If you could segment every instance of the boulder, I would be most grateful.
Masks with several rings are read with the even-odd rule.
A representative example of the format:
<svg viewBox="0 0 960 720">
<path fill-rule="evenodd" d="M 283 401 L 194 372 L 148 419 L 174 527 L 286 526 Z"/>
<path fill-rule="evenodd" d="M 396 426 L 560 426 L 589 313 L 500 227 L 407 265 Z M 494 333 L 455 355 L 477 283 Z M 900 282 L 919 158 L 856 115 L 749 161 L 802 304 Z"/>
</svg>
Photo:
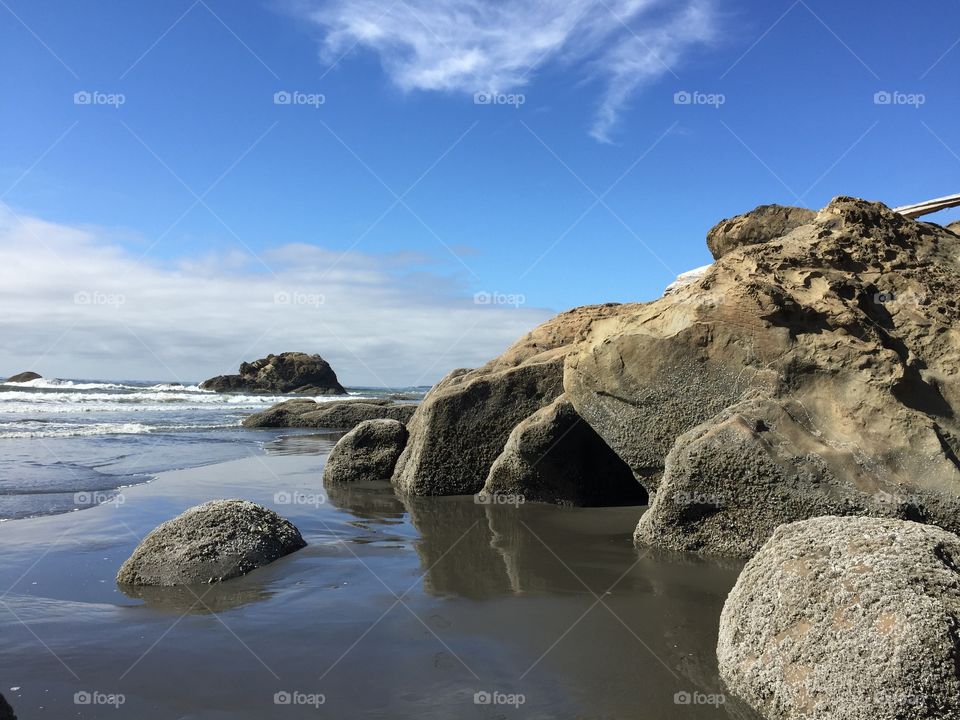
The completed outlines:
<svg viewBox="0 0 960 720">
<path fill-rule="evenodd" d="M 960 221 L 956 221 L 947 225 L 946 228 L 947 230 L 959 235 L 960 235 Z"/>
<path fill-rule="evenodd" d="M 270 510 L 248 501 L 234 499 L 211 501 L 191 508 L 175 518 L 160 525 L 147 535 L 121 567 L 116 582 L 125 585 L 171 586 L 218 582 L 238 577 L 306 546 L 296 527 Z"/>
<path fill-rule="evenodd" d="M 770 720 L 893 720 L 960 717 L 960 567 L 960 537 L 938 528 L 902 520 L 825 516 L 781 526 L 744 569 L 726 601 L 721 616 L 717 651 L 720 675 L 730 690 Z"/>
<path fill-rule="evenodd" d="M 574 407 L 653 492 L 669 491 L 662 501 L 655 498 L 637 533 L 639 540 L 676 547 L 749 555 L 778 523 L 826 513 L 899 515 L 960 530 L 957 501 L 960 496 L 960 428 L 954 408 L 960 408 L 960 238 L 937 225 L 909 220 L 880 204 L 838 197 L 809 223 L 781 237 L 724 255 L 698 280 L 659 299 L 595 324 L 589 337 L 567 361 L 563 386 Z M 722 506 L 696 500 L 720 494 Z"/>
<path fill-rule="evenodd" d="M 389 418 L 363 421 L 339 440 L 329 454 L 324 469 L 323 477 L 324 483 L 339 482 L 352 482 L 358 480 L 390 480 L 397 460 L 407 441 L 408 433 L 404 423 Z"/>
<path fill-rule="evenodd" d="M 868 515 L 918 520 L 960 530 L 960 501 L 926 484 L 923 477 L 898 482 L 888 474 L 878 475 L 869 470 L 870 461 L 859 447 L 832 446 L 830 438 L 803 425 L 804 408 L 799 402 L 756 399 L 734 405 L 680 437 L 667 457 L 664 476 L 649 510 L 641 517 L 634 537 L 637 543 L 680 551 L 739 557 L 753 556 L 779 524 L 819 515 Z M 928 455 L 929 468 L 949 474 L 949 461 L 943 454 L 936 437 L 921 426 L 911 429 L 907 422 L 903 441 Z"/>
<path fill-rule="evenodd" d="M 6 383 L 20 383 L 43 378 L 40 374 L 28 371 L 27 372 L 23 372 L 10 377 L 5 380 Z"/>
<path fill-rule="evenodd" d="M 408 422 L 416 410 L 416 405 L 394 403 L 389 400 L 367 400 L 363 399 L 319 402 L 308 399 L 297 399 L 281 402 L 264 411 L 253 414 L 244 419 L 243 426 L 248 428 L 275 427 L 323 428 L 341 430 L 351 430 L 362 422 L 375 419 L 391 419 L 403 423 Z"/>
<path fill-rule="evenodd" d="M 804 208 L 776 205 L 762 205 L 749 212 L 723 220 L 713 227 L 707 234 L 707 245 L 715 259 L 719 259 L 733 250 L 744 246 L 764 243 L 781 237 L 798 227 L 812 222 L 816 215 L 814 211 Z"/>
<path fill-rule="evenodd" d="M 601 305 L 578 308 L 553 318 L 519 340 L 498 358 L 475 370 L 458 369 L 450 373 L 426 395 L 408 425 L 410 439 L 397 464 L 393 480 L 401 492 L 417 495 L 476 494 L 483 486 L 492 464 L 503 448 L 514 426 L 561 395 L 564 359 L 585 336 L 594 322 L 622 311 L 625 306 Z"/>
<path fill-rule="evenodd" d="M 12 708 L 3 696 L 4 695 L 0 694 L 0 720 L 17 720 L 16 716 Z"/>
<path fill-rule="evenodd" d="M 560 396 L 554 402 L 532 414 L 513 429 L 501 453 L 492 464 L 482 492 L 487 495 L 505 495 L 522 496 L 524 500 L 578 506 L 638 505 L 647 503 L 647 494 L 630 469 L 577 413 L 565 396 Z"/>
<path fill-rule="evenodd" d="M 237 392 L 267 394 L 336 395 L 346 394 L 346 390 L 341 386 L 333 369 L 321 356 L 295 352 L 288 352 L 270 356 L 249 363 L 245 362 L 240 365 L 239 374 L 218 376 L 207 380 L 200 384 L 201 389 L 222 392 Z"/>
</svg>

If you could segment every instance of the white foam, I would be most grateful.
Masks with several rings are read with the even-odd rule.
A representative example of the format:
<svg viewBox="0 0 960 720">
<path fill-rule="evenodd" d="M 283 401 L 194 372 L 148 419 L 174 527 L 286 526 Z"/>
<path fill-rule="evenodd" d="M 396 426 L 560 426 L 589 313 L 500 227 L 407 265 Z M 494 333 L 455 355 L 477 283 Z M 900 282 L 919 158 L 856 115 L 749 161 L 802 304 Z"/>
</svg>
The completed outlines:
<svg viewBox="0 0 960 720">
<path fill-rule="evenodd" d="M 152 432 L 155 428 L 139 423 L 94 423 L 90 424 L 42 422 L 28 422 L 24 423 L 0 423 L 0 439 L 14 439 L 83 436 L 145 434 Z"/>
</svg>

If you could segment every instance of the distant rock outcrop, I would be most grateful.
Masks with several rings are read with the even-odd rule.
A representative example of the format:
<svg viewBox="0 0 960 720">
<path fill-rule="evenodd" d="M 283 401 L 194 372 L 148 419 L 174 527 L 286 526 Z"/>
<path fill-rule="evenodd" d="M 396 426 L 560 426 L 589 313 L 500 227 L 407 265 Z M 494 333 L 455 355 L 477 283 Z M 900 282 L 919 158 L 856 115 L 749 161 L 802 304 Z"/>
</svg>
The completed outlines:
<svg viewBox="0 0 960 720">
<path fill-rule="evenodd" d="M 189 509 L 177 517 L 158 526 L 144 538 L 118 572 L 117 582 L 126 585 L 170 586 L 219 582 L 243 575 L 306 546 L 297 528 L 271 510 L 247 501 L 234 499 L 211 501 Z"/>
<path fill-rule="evenodd" d="M 749 212 L 722 221 L 713 227 L 707 234 L 707 245 L 716 260 L 738 248 L 749 245 L 765 243 L 785 235 L 792 230 L 813 220 L 817 214 L 813 211 L 805 208 L 775 205 L 762 205 Z"/>
<path fill-rule="evenodd" d="M 325 484 L 332 483 L 351 482 L 361 480 L 389 480 L 393 472 L 397 460 L 407 441 L 408 433 L 405 424 L 389 418 L 363 421 L 338 441 L 330 453 L 324 467 L 323 479 Z"/>
<path fill-rule="evenodd" d="M 746 566 L 727 599 L 721 617 L 717 652 L 721 677 L 731 691 L 748 702 L 768 720 L 870 720 L 943 719 L 960 717 L 960 568 L 960 537 L 935 527 L 891 519 L 820 517 L 780 527 Z"/>
<path fill-rule="evenodd" d="M 218 376 L 202 382 L 199 388 L 220 392 L 240 392 L 258 394 L 343 395 L 347 391 L 341 386 L 333 369 L 321 356 L 295 352 L 287 352 L 276 355 L 271 355 L 250 363 L 241 363 L 239 374 Z"/>
<path fill-rule="evenodd" d="M 351 430 L 361 422 L 378 419 L 390 419 L 405 423 L 409 421 L 416 409 L 416 405 L 395 403 L 389 400 L 359 399 L 318 402 L 308 399 L 294 399 L 279 403 L 264 411 L 253 414 L 244 419 L 243 426 L 248 428 L 277 427 L 318 428 L 341 430 Z"/>
<path fill-rule="evenodd" d="M 40 374 L 28 371 L 9 377 L 4 381 L 8 383 L 17 383 L 26 382 L 43 378 Z"/>
</svg>

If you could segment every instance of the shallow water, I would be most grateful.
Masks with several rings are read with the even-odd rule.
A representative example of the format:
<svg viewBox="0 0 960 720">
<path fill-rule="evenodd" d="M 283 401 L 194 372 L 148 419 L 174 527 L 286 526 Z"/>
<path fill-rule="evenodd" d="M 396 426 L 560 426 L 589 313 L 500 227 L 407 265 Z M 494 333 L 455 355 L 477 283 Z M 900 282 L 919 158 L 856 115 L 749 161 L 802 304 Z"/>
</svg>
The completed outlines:
<svg viewBox="0 0 960 720">
<path fill-rule="evenodd" d="M 470 497 L 400 499 L 387 484 L 353 485 L 325 494 L 320 483 L 322 465 L 334 438 L 313 436 L 271 442 L 267 455 L 163 474 L 153 483 L 124 490 L 125 502 L 75 513 L 8 522 L 0 525 L 0 586 L 4 644 L 0 648 L 0 687 L 22 719 L 43 718 L 450 718 L 752 718 L 729 698 L 721 705 L 704 703 L 720 692 L 714 655 L 719 612 L 740 568 L 683 556 L 653 556 L 632 546 L 630 535 L 642 508 L 576 509 L 537 505 L 478 505 Z M 270 506 L 298 525 L 309 547 L 247 576 L 218 585 L 123 594 L 114 583 L 115 571 L 143 535 L 160 522 L 203 500 L 236 495 Z M 91 696 L 95 703 L 124 700 L 122 706 L 74 703 Z M 702 704 L 677 703 L 687 692 Z"/>
</svg>

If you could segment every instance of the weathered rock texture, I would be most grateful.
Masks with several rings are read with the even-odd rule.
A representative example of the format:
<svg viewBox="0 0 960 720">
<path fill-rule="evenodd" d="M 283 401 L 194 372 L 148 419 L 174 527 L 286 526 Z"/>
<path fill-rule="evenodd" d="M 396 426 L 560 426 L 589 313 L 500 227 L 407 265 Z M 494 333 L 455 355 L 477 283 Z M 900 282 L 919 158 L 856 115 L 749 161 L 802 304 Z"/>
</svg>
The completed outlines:
<svg viewBox="0 0 960 720">
<path fill-rule="evenodd" d="M 218 582 L 240 576 L 304 547 L 305 543 L 296 527 L 270 510 L 250 502 L 235 499 L 211 501 L 189 509 L 175 518 L 160 525 L 147 535 L 120 569 L 117 578 L 117 583 L 131 585 L 170 586 Z"/>
<path fill-rule="evenodd" d="M 392 419 L 378 419 L 363 421 L 338 441 L 328 456 L 324 469 L 323 477 L 324 483 L 339 482 L 351 482 L 359 480 L 390 480 L 398 458 L 407 442 L 408 434 L 405 424 Z"/>
<path fill-rule="evenodd" d="M 375 419 L 391 419 L 404 423 L 408 422 L 417 407 L 411 404 L 400 404 L 387 400 L 354 400 L 332 401 L 319 403 L 309 399 L 295 399 L 279 403 L 264 411 L 253 414 L 244 419 L 243 425 L 250 428 L 265 427 L 283 427 L 324 428 L 342 430 L 350 430 L 362 422 Z"/>
<path fill-rule="evenodd" d="M 239 374 L 217 376 L 201 383 L 201 389 L 223 392 L 266 393 L 273 394 L 334 395 L 346 394 L 345 389 L 341 386 L 333 369 L 321 356 L 295 352 L 286 352 L 257 360 L 251 363 L 241 363 Z"/>
<path fill-rule="evenodd" d="M 814 211 L 803 208 L 775 205 L 762 205 L 747 213 L 724 220 L 713 227 L 707 234 L 707 245 L 716 260 L 738 248 L 749 245 L 765 243 L 783 236 L 795 228 L 813 221 L 816 215 Z"/>
<path fill-rule="evenodd" d="M 657 494 L 638 528 L 638 540 L 670 547 L 747 555 L 756 549 L 777 523 L 828 513 L 894 515 L 960 529 L 958 453 L 960 430 L 954 410 L 960 400 L 960 310 L 960 238 L 936 225 L 909 220 L 876 203 L 838 197 L 811 222 L 766 243 L 746 246 L 718 260 L 700 279 L 660 299 L 594 325 L 590 339 L 567 363 L 564 388 L 579 413 Z"/>
<path fill-rule="evenodd" d="M 722 611 L 717 653 L 721 677 L 730 689 L 771 720 L 898 720 L 960 717 L 960 541 L 960 537 L 935 527 L 891 519 L 822 517 L 782 526 L 745 567 Z"/>
<path fill-rule="evenodd" d="M 409 423 L 410 439 L 397 465 L 393 480 L 400 491 L 417 495 L 448 495 L 477 493 L 483 486 L 492 464 L 502 450 L 513 428 L 523 420 L 551 402 L 562 392 L 564 359 L 583 338 L 596 320 L 619 313 L 627 306 L 602 305 L 579 308 L 557 316 L 522 338 L 499 357 L 475 370 L 456 370 L 450 373 L 427 394 Z"/>
<path fill-rule="evenodd" d="M 520 495 L 526 500 L 580 506 L 638 505 L 647 502 L 647 493 L 637 481 L 630 469 L 577 413 L 564 395 L 519 423 L 512 431 L 503 450 L 491 467 L 482 492 L 491 495 Z"/>
<path fill-rule="evenodd" d="M 35 372 L 27 371 L 10 377 L 5 380 L 5 382 L 10 382 L 15 383 L 26 382 L 37 379 L 41 379 L 41 375 Z"/>
</svg>

